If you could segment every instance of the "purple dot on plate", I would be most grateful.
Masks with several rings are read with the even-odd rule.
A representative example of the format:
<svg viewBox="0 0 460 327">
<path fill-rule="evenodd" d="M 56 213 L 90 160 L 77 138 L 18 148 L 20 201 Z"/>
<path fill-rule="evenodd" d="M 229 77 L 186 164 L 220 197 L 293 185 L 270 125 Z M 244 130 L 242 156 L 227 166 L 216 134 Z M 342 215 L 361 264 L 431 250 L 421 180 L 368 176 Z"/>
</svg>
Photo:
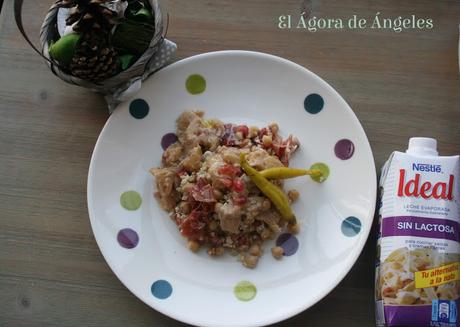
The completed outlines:
<svg viewBox="0 0 460 327">
<path fill-rule="evenodd" d="M 177 141 L 178 139 L 175 133 L 168 133 L 164 135 L 161 140 L 161 145 L 163 149 L 164 150 L 165 150 L 171 145 Z"/>
<path fill-rule="evenodd" d="M 120 245 L 121 246 L 128 249 L 131 249 L 137 246 L 139 241 L 139 237 L 137 233 L 134 230 L 127 228 L 119 231 L 117 236 L 117 240 Z"/>
<path fill-rule="evenodd" d="M 349 159 L 353 156 L 355 148 L 354 144 L 350 140 L 346 139 L 342 139 L 336 143 L 334 150 L 336 156 L 340 159 L 345 160 Z"/>
<path fill-rule="evenodd" d="M 284 255 L 286 256 L 290 256 L 296 253 L 298 249 L 299 245 L 299 241 L 298 240 L 295 236 L 289 233 L 284 233 L 279 236 L 276 241 L 276 245 L 282 247 L 284 251 Z"/>
</svg>

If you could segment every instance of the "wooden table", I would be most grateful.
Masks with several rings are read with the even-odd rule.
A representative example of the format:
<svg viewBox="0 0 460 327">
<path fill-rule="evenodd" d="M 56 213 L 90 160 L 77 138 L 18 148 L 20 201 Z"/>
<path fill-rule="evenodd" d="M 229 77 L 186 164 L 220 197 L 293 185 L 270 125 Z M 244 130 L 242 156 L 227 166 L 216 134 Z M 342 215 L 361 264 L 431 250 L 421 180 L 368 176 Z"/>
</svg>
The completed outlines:
<svg viewBox="0 0 460 327">
<path fill-rule="evenodd" d="M 98 135 L 108 115 L 102 98 L 88 91 L 65 84 L 49 72 L 45 64 L 22 39 L 13 21 L 11 0 L 5 0 L 0 17 L 0 326 L 177 326 L 181 324 L 154 311 L 132 295 L 116 278 L 102 258 L 91 231 L 86 204 L 86 177 L 91 154 Z M 171 16 L 168 37 L 179 44 L 178 59 L 209 51 L 228 49 L 247 49 L 271 53 L 294 61 L 314 71 L 334 86 L 351 105 L 367 133 L 379 168 L 393 150 L 404 150 L 409 137 L 419 135 L 437 137 L 441 154 L 455 154 L 460 152 L 460 88 L 457 55 L 458 30 L 460 2 L 447 0 L 389 1 L 346 0 L 332 1 L 221 0 L 217 1 L 191 0 L 162 0 L 163 7 Z M 370 326 L 374 324 L 373 294 L 375 239 L 374 229 L 361 256 L 349 274 L 334 291 L 312 308 L 285 322 L 279 326 Z M 395 32 L 384 30 L 324 30 L 314 33 L 302 30 L 278 30 L 277 17 L 283 14 L 298 15 L 304 6 L 311 16 L 348 18 L 355 14 L 370 19 L 378 12 L 387 17 L 407 16 L 412 14 L 435 21 L 433 30 Z M 25 20 L 29 33 L 36 34 L 49 4 L 42 0 L 25 2 Z"/>
</svg>

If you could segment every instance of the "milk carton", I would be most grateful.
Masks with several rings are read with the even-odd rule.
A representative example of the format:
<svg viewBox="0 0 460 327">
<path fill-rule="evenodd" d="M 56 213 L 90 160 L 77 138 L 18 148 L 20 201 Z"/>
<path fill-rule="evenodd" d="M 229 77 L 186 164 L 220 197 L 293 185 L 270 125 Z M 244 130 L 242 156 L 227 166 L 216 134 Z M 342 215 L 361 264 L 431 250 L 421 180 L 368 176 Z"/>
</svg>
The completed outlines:
<svg viewBox="0 0 460 327">
<path fill-rule="evenodd" d="M 460 220 L 460 194 L 459 190 L 460 156 L 438 157 L 436 140 L 429 138 L 411 138 L 406 153 L 395 151 L 383 167 L 380 181 L 379 228 L 376 269 L 376 320 L 378 326 L 454 327 L 460 325 L 458 315 L 460 299 L 460 238 L 459 234 Z"/>
</svg>

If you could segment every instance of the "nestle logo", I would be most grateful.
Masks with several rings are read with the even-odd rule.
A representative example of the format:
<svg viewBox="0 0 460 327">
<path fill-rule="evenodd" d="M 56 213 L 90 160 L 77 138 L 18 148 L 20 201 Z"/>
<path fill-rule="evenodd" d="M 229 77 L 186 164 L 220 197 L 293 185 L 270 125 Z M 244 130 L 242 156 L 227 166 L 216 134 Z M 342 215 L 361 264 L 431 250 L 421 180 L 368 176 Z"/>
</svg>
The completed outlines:
<svg viewBox="0 0 460 327">
<path fill-rule="evenodd" d="M 428 164 L 418 163 L 413 163 L 412 168 L 412 170 L 416 171 L 425 172 L 433 172 L 440 173 L 441 171 L 441 165 Z"/>
</svg>

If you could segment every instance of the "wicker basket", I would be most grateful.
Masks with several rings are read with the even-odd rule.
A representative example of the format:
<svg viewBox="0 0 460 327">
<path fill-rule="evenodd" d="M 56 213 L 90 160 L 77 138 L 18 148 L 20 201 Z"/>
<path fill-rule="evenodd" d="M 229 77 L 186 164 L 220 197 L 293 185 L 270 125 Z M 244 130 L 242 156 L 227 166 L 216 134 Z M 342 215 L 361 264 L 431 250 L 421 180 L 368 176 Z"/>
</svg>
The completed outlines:
<svg viewBox="0 0 460 327">
<path fill-rule="evenodd" d="M 129 68 L 99 83 L 90 82 L 65 73 L 58 64 L 51 59 L 48 51 L 51 41 L 57 38 L 57 20 L 59 8 L 55 3 L 51 6 L 41 28 L 40 34 L 41 50 L 36 49 L 27 36 L 22 25 L 21 13 L 23 0 L 15 0 L 15 14 L 16 22 L 22 34 L 32 47 L 42 56 L 46 59 L 51 71 L 65 82 L 87 88 L 104 95 L 109 106 L 111 112 L 117 104 L 133 94 L 140 88 L 142 81 L 155 71 L 168 64 L 172 59 L 177 48 L 175 44 L 164 37 L 163 33 L 165 29 L 162 14 L 157 0 L 148 0 L 151 6 L 153 15 L 155 19 L 155 32 L 148 48 L 142 56 Z"/>
</svg>

